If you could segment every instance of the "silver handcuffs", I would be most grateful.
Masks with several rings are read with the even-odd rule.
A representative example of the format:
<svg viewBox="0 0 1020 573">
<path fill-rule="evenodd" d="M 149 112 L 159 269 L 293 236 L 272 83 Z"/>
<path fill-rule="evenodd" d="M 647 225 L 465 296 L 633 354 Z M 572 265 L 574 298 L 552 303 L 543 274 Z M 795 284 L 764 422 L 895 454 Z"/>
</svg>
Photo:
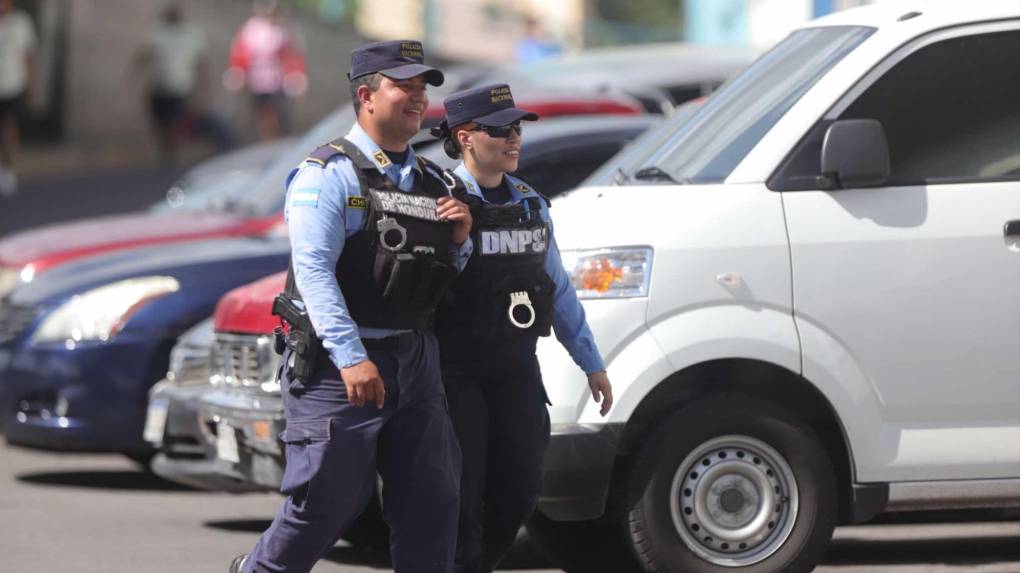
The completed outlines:
<svg viewBox="0 0 1020 573">
<path fill-rule="evenodd" d="M 452 173 L 449 170 L 445 169 L 442 171 L 442 175 L 444 182 L 445 186 L 451 191 L 456 188 L 456 181 Z"/>
<path fill-rule="evenodd" d="M 523 329 L 530 328 L 534 323 L 536 319 L 536 313 L 527 291 L 510 292 L 510 306 L 508 310 L 508 316 L 511 323 L 518 328 Z M 517 320 L 514 315 L 515 309 L 521 306 L 525 307 L 529 311 L 530 315 L 529 319 L 524 323 Z"/>
<path fill-rule="evenodd" d="M 405 246 L 407 239 L 407 230 L 397 222 L 396 219 L 384 215 L 377 223 L 377 229 L 379 233 L 380 244 L 385 248 L 391 251 L 399 251 Z M 396 245 L 392 245 L 387 242 L 387 235 L 391 232 L 395 232 L 399 233 L 400 239 Z"/>
</svg>

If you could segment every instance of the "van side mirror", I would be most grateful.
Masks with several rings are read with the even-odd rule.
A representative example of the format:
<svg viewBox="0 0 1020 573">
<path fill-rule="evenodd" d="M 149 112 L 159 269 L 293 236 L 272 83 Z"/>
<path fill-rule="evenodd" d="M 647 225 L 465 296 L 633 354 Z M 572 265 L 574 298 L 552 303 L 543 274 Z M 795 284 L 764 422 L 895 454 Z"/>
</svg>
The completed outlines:
<svg viewBox="0 0 1020 573">
<path fill-rule="evenodd" d="M 887 139 L 882 125 L 879 121 L 871 119 L 853 119 L 851 120 L 838 120 L 829 126 L 823 139 L 821 157 L 821 172 L 835 181 L 839 188 L 860 188 L 881 186 L 887 182 L 890 174 L 890 159 Z"/>
</svg>

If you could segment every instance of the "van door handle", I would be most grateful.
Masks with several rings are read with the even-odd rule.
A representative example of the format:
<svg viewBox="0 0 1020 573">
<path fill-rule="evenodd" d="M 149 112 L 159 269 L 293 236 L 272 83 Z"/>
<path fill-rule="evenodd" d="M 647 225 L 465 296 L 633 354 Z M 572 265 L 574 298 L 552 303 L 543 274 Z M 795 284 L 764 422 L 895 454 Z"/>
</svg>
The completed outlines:
<svg viewBox="0 0 1020 573">
<path fill-rule="evenodd" d="M 1020 220 L 1013 220 L 1005 223 L 1004 228 L 1004 237 L 1007 248 L 1011 251 L 1020 252 Z"/>
</svg>

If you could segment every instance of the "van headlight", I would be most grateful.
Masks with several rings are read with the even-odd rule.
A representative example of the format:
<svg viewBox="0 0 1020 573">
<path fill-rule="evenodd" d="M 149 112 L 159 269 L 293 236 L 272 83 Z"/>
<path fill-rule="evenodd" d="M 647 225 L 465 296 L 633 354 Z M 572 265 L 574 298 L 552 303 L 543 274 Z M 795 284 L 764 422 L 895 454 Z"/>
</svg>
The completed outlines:
<svg viewBox="0 0 1020 573">
<path fill-rule="evenodd" d="M 161 276 L 152 276 L 125 280 L 102 286 L 73 297 L 49 315 L 32 336 L 31 343 L 59 342 L 63 341 L 76 342 L 90 340 L 107 341 L 119 331 L 131 316 L 154 299 L 178 291 L 180 287 L 178 281 L 171 277 Z"/>
<path fill-rule="evenodd" d="M 614 247 L 614 248 L 583 250 L 566 250 L 561 252 L 562 260 L 567 273 L 580 299 L 630 298 L 648 296 L 653 250 L 649 247 Z"/>
</svg>

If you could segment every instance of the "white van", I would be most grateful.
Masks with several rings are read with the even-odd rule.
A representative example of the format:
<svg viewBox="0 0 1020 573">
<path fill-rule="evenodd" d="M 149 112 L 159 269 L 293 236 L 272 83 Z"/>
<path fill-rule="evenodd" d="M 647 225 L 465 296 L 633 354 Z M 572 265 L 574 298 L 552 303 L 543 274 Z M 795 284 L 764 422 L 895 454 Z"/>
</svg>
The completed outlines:
<svg viewBox="0 0 1020 573">
<path fill-rule="evenodd" d="M 539 350 L 553 428 L 540 511 L 529 528 L 569 571 L 752 572 L 809 571 L 822 559 L 835 525 L 862 522 L 885 510 L 1020 506 L 1020 3 L 1014 0 L 885 3 L 831 15 L 793 33 L 711 97 L 693 117 L 648 133 L 579 189 L 555 202 L 556 237 L 608 366 L 617 401 L 607 419 L 601 417 L 577 368 L 555 341 L 543 340 Z"/>
</svg>

